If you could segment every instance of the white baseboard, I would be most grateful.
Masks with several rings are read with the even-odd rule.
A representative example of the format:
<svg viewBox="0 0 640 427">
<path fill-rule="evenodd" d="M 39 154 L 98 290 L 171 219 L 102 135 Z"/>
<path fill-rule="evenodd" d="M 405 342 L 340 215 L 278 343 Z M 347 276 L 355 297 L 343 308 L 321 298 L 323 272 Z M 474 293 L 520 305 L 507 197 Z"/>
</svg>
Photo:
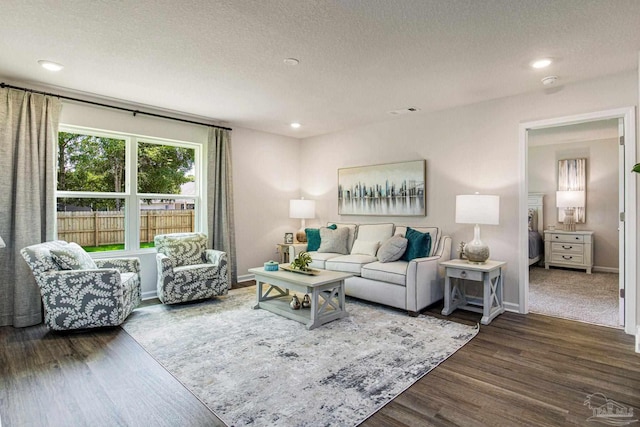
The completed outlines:
<svg viewBox="0 0 640 427">
<path fill-rule="evenodd" d="M 618 268 L 606 267 L 594 266 L 592 270 L 592 271 L 597 272 L 608 273 L 612 273 L 619 274 L 619 270 Z"/>
<path fill-rule="evenodd" d="M 636 337 L 635 344 L 635 351 L 636 353 L 640 353 L 640 325 L 637 325 L 636 328 L 636 334 L 635 339 Z"/>
<path fill-rule="evenodd" d="M 520 313 L 520 308 L 519 304 L 516 303 L 504 302 L 504 305 L 505 311 Z"/>
<path fill-rule="evenodd" d="M 157 291 L 155 290 L 151 291 L 142 292 L 141 296 L 143 301 L 152 299 L 157 298 Z"/>
<path fill-rule="evenodd" d="M 253 280 L 254 280 L 254 275 L 252 274 L 248 274 L 246 275 L 238 276 L 237 282 L 239 283 L 248 281 Z"/>
</svg>

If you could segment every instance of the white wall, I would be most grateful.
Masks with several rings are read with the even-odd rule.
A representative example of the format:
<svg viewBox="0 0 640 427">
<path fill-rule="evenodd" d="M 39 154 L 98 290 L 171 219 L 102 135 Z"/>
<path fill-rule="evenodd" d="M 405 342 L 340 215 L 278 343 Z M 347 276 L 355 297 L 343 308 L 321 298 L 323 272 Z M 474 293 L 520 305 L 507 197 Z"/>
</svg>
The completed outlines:
<svg viewBox="0 0 640 427">
<path fill-rule="evenodd" d="M 238 275 L 246 275 L 248 268 L 262 265 L 265 261 L 275 258 L 275 243 L 281 242 L 285 231 L 292 231 L 299 227 L 299 222 L 288 219 L 288 199 L 299 197 L 298 174 L 299 143 L 297 139 L 238 128 L 232 130 L 232 151 Z M 139 115 L 134 117 L 129 113 L 77 103 L 64 102 L 61 117 L 61 123 L 199 143 L 206 144 L 208 132 L 207 127 Z M 140 257 L 143 298 L 155 296 L 156 273 L 155 250 L 140 250 L 126 253 L 126 256 Z M 96 256 L 114 256 L 110 253 Z"/>
<path fill-rule="evenodd" d="M 618 154 L 619 146 L 617 138 L 601 140 L 566 143 L 538 146 L 531 146 L 535 139 L 535 132 L 530 132 L 528 153 L 529 179 L 529 192 L 545 193 L 544 228 L 553 225 L 560 229 L 562 224 L 557 224 L 558 214 L 555 205 L 555 192 L 557 188 L 557 169 L 559 160 L 573 158 L 586 158 L 586 223 L 575 224 L 577 230 L 594 230 L 594 267 L 609 271 L 618 270 L 618 248 Z"/>
<path fill-rule="evenodd" d="M 283 243 L 285 232 L 293 232 L 301 226 L 299 220 L 289 219 L 289 199 L 300 197 L 298 160 L 300 155 L 300 143 L 297 139 L 240 128 L 234 128 L 232 136 L 233 146 L 234 203 L 235 207 L 237 253 L 239 279 L 248 274 L 248 268 L 262 266 L 265 261 L 278 259 L 275 251 L 276 243 Z"/>
<path fill-rule="evenodd" d="M 511 309 L 518 306 L 519 236 L 518 223 L 519 147 L 518 130 L 520 122 L 531 121 L 634 105 L 638 104 L 638 73 L 634 71 L 604 78 L 530 93 L 437 112 L 426 112 L 303 140 L 301 152 L 301 189 L 316 198 L 319 219 L 365 222 L 392 221 L 407 224 L 441 226 L 445 233 L 453 237 L 455 249 L 461 240 L 469 241 L 473 232 L 471 225 L 454 224 L 455 195 L 478 191 L 485 194 L 496 194 L 501 196 L 500 226 L 482 226 L 482 238 L 490 246 L 492 258 L 508 261 L 505 288 L 505 300 Z M 337 168 L 410 160 L 427 159 L 427 217 L 420 218 L 338 217 L 337 212 Z"/>
</svg>

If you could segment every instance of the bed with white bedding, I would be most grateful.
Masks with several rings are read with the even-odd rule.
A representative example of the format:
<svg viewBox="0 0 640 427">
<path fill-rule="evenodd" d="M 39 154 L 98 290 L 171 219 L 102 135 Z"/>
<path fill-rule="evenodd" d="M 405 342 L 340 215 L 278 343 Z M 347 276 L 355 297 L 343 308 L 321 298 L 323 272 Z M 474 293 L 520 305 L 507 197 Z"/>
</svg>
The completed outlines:
<svg viewBox="0 0 640 427">
<path fill-rule="evenodd" d="M 544 260 L 544 250 L 543 233 L 544 227 L 543 214 L 544 208 L 543 201 L 544 193 L 529 193 L 528 198 L 528 240 L 529 262 L 530 266 L 537 263 L 542 263 Z"/>
</svg>

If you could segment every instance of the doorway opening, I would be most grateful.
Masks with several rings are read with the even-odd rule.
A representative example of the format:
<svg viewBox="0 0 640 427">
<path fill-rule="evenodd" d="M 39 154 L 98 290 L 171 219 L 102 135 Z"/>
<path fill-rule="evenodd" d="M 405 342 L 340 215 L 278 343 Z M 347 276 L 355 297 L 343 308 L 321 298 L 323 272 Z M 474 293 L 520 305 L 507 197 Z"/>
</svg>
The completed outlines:
<svg viewBox="0 0 640 427">
<path fill-rule="evenodd" d="M 619 273 L 618 292 L 624 292 L 625 299 L 619 298 L 618 323 L 625 326 L 625 332 L 634 334 L 635 302 L 637 293 L 635 257 L 636 251 L 636 183 L 630 172 L 635 160 L 635 111 L 632 107 L 593 113 L 525 123 L 520 126 L 521 179 L 520 198 L 521 243 L 520 280 L 520 313 L 528 313 L 530 309 L 530 276 L 528 258 L 528 209 L 529 191 L 533 183 L 546 200 L 544 205 L 545 231 L 563 230 L 564 225 L 559 222 L 555 190 L 552 186 L 556 184 L 558 176 L 556 160 L 586 156 L 595 162 L 593 173 L 609 169 L 609 176 L 600 181 L 590 177 L 594 187 L 586 205 L 586 223 L 576 225 L 576 230 L 590 231 L 587 224 L 603 228 L 597 233 L 593 233 L 593 246 L 600 244 L 601 251 L 593 258 L 596 273 Z M 596 143 L 571 145 L 571 141 L 565 141 L 568 145 L 555 144 L 553 154 L 542 148 L 529 151 L 531 147 L 542 147 L 549 144 L 549 136 L 553 135 L 557 142 L 558 134 L 564 134 L 566 139 L 579 140 L 580 131 L 603 132 L 600 139 L 611 141 L 607 144 L 616 144 L 616 148 L 601 146 Z M 591 207 L 589 199 L 595 204 L 603 194 L 599 187 L 612 185 L 612 180 L 617 183 L 616 188 L 609 188 L 609 201 L 603 211 Z M 546 172 L 532 169 L 530 163 L 532 157 L 534 162 L 545 157 L 554 157 Z M 611 178 L 611 163 L 606 167 L 601 164 L 601 152 L 608 152 L 609 161 L 615 161 L 617 151 L 618 173 Z M 588 282 L 586 273 L 569 268 L 566 275 L 582 275 L 583 282 Z M 609 223 L 605 226 L 599 216 L 607 214 Z M 559 267 L 551 268 L 566 273 L 561 260 Z M 549 168 L 553 168 L 553 177 L 549 178 Z M 614 247 L 617 254 L 617 270 L 615 254 L 611 254 Z M 538 173 L 547 173 L 546 177 L 539 177 Z M 539 269 L 533 279 L 538 280 Z M 540 265 L 546 270 L 544 260 Z M 551 260 L 552 253 L 545 254 Z M 618 211 L 612 214 L 611 209 Z"/>
</svg>

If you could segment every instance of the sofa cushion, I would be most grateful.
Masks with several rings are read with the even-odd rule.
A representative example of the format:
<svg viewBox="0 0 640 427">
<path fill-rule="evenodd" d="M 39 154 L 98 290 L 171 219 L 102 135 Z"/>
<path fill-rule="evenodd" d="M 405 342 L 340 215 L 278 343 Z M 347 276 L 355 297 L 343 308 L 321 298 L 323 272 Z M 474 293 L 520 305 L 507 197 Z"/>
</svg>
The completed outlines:
<svg viewBox="0 0 640 427">
<path fill-rule="evenodd" d="M 339 228 L 347 228 L 349 231 L 349 235 L 347 243 L 347 247 L 348 251 L 349 254 L 352 247 L 355 240 L 357 231 L 358 230 L 358 226 L 357 224 L 349 223 L 335 223 L 329 222 L 328 225 L 334 224 Z"/>
<path fill-rule="evenodd" d="M 369 255 L 375 257 L 377 253 L 380 246 L 380 241 L 364 241 L 358 238 L 354 243 L 350 253 L 354 255 L 358 254 L 363 255 Z"/>
<path fill-rule="evenodd" d="M 317 252 L 333 253 L 348 254 L 348 242 L 349 230 L 346 228 L 338 228 L 334 230 L 327 228 L 320 228 L 320 234 L 321 242 Z"/>
<path fill-rule="evenodd" d="M 403 260 L 410 261 L 417 258 L 421 258 L 429 256 L 431 249 L 431 237 L 429 233 L 423 233 L 408 227 L 405 236 L 408 241 L 407 248 L 402 257 Z"/>
<path fill-rule="evenodd" d="M 342 256 L 342 254 L 334 253 L 322 253 L 315 251 L 313 252 L 308 252 L 312 259 L 310 267 L 315 268 L 325 269 L 325 264 L 327 260 L 337 257 Z"/>
<path fill-rule="evenodd" d="M 396 261 L 400 259 L 403 255 L 407 249 L 408 241 L 405 237 L 399 235 L 395 235 L 385 241 L 379 249 L 377 255 L 378 260 L 383 263 Z"/>
<path fill-rule="evenodd" d="M 402 286 L 406 286 L 406 274 L 408 265 L 407 261 L 398 260 L 398 261 L 384 263 L 380 262 L 374 262 L 364 265 L 361 270 L 361 276 L 368 279 L 391 283 Z"/>
<path fill-rule="evenodd" d="M 337 271 L 349 273 L 360 276 L 362 267 L 367 264 L 374 262 L 378 259 L 374 256 L 368 255 L 352 254 L 332 258 L 326 261 L 325 265 L 327 270 Z"/>
<path fill-rule="evenodd" d="M 305 232 L 307 240 L 307 251 L 309 252 L 313 251 L 317 251 L 320 246 L 321 241 L 320 232 L 319 228 L 305 228 Z M 337 226 L 334 224 L 327 226 L 327 228 L 336 230 Z"/>
<path fill-rule="evenodd" d="M 52 258 L 57 265 L 63 270 L 81 270 L 96 269 L 98 268 L 94 261 L 84 249 L 76 243 L 70 242 L 61 249 L 52 249 L 50 252 Z"/>
<path fill-rule="evenodd" d="M 410 227 L 414 230 L 416 230 L 422 233 L 429 233 L 431 236 L 431 250 L 428 256 L 433 256 L 437 252 L 440 241 L 441 235 L 441 230 L 437 227 Z M 408 227 L 404 226 L 397 226 L 395 230 L 395 234 L 399 234 L 405 236 Z"/>
<path fill-rule="evenodd" d="M 394 234 L 394 223 L 383 223 L 381 224 L 363 224 L 359 225 L 357 231 L 356 240 L 371 241 L 375 241 L 384 242 Z"/>
</svg>

